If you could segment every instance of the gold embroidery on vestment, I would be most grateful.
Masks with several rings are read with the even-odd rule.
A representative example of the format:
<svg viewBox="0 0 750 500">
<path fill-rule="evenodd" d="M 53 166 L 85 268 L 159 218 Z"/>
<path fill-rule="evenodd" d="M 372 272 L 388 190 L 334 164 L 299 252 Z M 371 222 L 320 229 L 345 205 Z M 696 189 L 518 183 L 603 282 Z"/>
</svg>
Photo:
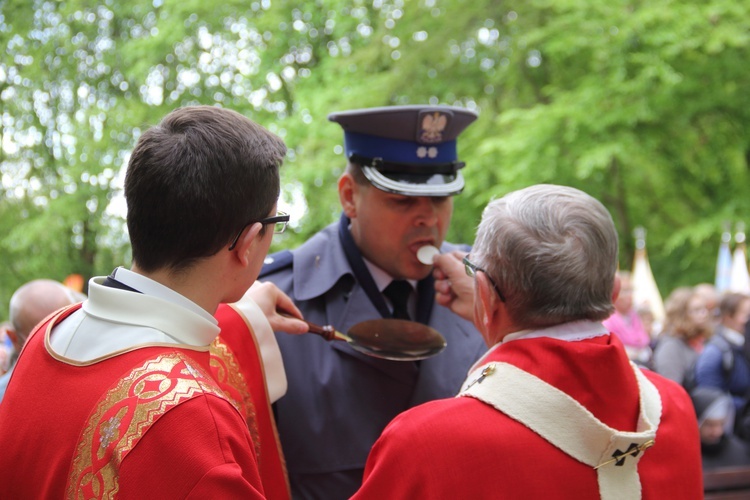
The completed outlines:
<svg viewBox="0 0 750 500">
<path fill-rule="evenodd" d="M 217 337 L 210 346 L 210 364 L 215 379 L 223 389 L 231 403 L 238 409 L 245 419 L 254 444 L 257 459 L 260 464 L 261 457 L 261 447 L 255 407 L 247 383 L 235 356 L 231 349 Z"/>
<path fill-rule="evenodd" d="M 182 354 L 174 352 L 149 360 L 116 382 L 98 402 L 85 426 L 74 456 L 66 490 L 66 498 L 114 498 L 119 490 L 118 471 L 123 460 L 153 423 L 170 409 L 191 398 L 205 394 L 214 394 L 224 399 L 228 399 L 211 377 L 192 360 Z"/>
</svg>

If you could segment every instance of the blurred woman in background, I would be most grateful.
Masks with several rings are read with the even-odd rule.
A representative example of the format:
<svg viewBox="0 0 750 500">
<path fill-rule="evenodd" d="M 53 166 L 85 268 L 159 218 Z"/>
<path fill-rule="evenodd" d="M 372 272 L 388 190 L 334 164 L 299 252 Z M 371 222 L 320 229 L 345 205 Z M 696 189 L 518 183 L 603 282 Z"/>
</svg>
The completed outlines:
<svg viewBox="0 0 750 500">
<path fill-rule="evenodd" d="M 656 372 L 688 388 L 691 384 L 690 380 L 694 380 L 692 373 L 696 361 L 706 339 L 712 334 L 712 322 L 710 312 L 707 307 L 706 298 L 691 287 L 681 287 L 674 290 L 669 296 L 665 304 L 665 318 L 664 327 L 656 342 L 653 358 L 653 367 Z"/>
<path fill-rule="evenodd" d="M 633 285 L 631 273 L 624 271 L 617 271 L 621 284 L 620 292 L 614 303 L 615 311 L 610 317 L 603 322 L 604 326 L 621 340 L 630 359 L 636 363 L 645 366 L 650 366 L 652 351 L 650 346 L 651 340 L 650 334 L 645 328 L 638 313 L 634 307 L 633 294 Z"/>
</svg>

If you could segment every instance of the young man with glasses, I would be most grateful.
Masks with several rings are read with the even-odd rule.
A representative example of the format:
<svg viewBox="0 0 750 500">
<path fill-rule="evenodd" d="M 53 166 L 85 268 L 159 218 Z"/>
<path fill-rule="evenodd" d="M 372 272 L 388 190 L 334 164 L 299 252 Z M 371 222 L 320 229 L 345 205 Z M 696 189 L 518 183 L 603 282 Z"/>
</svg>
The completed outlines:
<svg viewBox="0 0 750 500">
<path fill-rule="evenodd" d="M 0 425 L 0 498 L 124 497 L 129 498 L 265 498 L 256 455 L 258 440 L 237 408 L 241 405 L 212 374 L 211 348 L 221 329 L 213 315 L 222 303 L 238 302 L 255 281 L 277 227 L 289 218 L 276 212 L 280 167 L 287 149 L 281 139 L 236 112 L 214 107 L 200 106 L 177 109 L 140 137 L 131 156 L 125 180 L 128 230 L 134 256 L 131 269 L 117 268 L 110 276 L 91 279 L 86 302 L 60 311 L 32 333 L 19 360 L 0 409 L 0 420 L 14 425 Z M 268 284 L 264 289 L 265 310 L 275 309 L 276 301 L 295 315 L 300 313 Z M 300 321 L 283 318 L 289 331 L 299 331 Z M 10 477 L 13 470 L 24 473 Z"/>
<path fill-rule="evenodd" d="M 691 400 L 679 385 L 631 363 L 619 338 L 605 329 L 601 322 L 610 315 L 620 286 L 616 278 L 618 241 L 612 218 L 601 203 L 579 190 L 563 186 L 539 185 L 516 191 L 490 203 L 484 211 L 470 257 L 460 260 L 456 254 L 439 256 L 435 261 L 440 303 L 473 318 L 489 349 L 470 371 L 457 397 L 428 403 L 401 414 L 383 432 L 368 458 L 363 485 L 354 499 L 469 498 L 701 498 L 703 493 L 698 430 Z"/>
<path fill-rule="evenodd" d="M 382 429 L 397 414 L 420 403 L 456 394 L 467 370 L 483 350 L 482 342 L 473 325 L 445 308 L 435 306 L 431 263 L 422 262 L 417 256 L 421 247 L 431 245 L 446 253 L 460 247 L 444 242 L 453 210 L 453 197 L 462 191 L 464 183 L 455 143 L 459 134 L 476 119 L 476 114 L 463 108 L 425 105 L 384 107 L 341 112 L 328 117 L 344 129 L 344 143 L 348 164 L 337 185 L 343 212 L 340 220 L 319 232 L 298 249 L 271 256 L 260 277 L 273 282 L 290 295 L 308 320 L 321 324 L 332 324 L 342 333 L 361 321 L 390 316 L 414 320 L 435 327 L 447 340 L 447 348 L 437 356 L 417 362 L 389 361 L 365 356 L 342 342 L 328 342 L 314 336 L 291 337 L 277 335 L 289 381 L 289 392 L 276 405 L 280 437 L 295 498 L 347 499 L 360 485 L 367 454 Z"/>
</svg>

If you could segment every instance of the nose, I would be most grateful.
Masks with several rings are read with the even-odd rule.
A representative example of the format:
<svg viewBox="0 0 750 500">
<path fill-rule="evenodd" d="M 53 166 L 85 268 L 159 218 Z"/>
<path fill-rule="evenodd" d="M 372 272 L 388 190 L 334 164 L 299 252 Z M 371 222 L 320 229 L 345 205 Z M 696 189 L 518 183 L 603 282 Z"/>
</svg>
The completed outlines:
<svg viewBox="0 0 750 500">
<path fill-rule="evenodd" d="M 438 207 L 431 197 L 419 197 L 417 207 L 417 212 L 416 225 L 421 226 L 432 227 L 436 225 L 438 221 Z"/>
</svg>

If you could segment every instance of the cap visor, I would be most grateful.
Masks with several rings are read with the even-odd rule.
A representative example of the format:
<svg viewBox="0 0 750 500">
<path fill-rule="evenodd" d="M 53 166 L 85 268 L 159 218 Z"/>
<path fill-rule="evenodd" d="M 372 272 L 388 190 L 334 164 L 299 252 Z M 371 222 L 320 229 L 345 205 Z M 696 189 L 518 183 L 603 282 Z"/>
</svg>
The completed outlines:
<svg viewBox="0 0 750 500">
<path fill-rule="evenodd" d="M 462 175 L 459 171 L 454 174 L 399 174 L 391 173 L 385 174 L 372 167 L 362 166 L 363 172 L 372 185 L 383 191 L 410 196 L 450 196 L 458 194 L 463 190 L 465 183 Z"/>
</svg>

